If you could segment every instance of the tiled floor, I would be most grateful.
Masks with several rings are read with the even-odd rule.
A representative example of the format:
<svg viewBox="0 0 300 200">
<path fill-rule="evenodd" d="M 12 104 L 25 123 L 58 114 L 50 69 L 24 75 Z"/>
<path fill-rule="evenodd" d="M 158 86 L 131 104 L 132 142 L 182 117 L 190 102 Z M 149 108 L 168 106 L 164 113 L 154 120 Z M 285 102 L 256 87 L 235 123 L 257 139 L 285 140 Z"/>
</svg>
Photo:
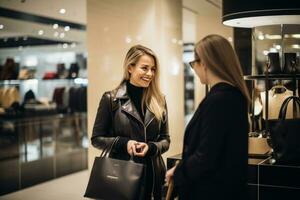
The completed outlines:
<svg viewBox="0 0 300 200">
<path fill-rule="evenodd" d="M 0 196 L 0 200 L 87 200 L 88 198 L 83 197 L 87 183 L 89 175 L 88 169 L 83 171 L 66 176 L 50 181 L 31 187 L 13 193 L 7 194 L 9 195 Z"/>
</svg>

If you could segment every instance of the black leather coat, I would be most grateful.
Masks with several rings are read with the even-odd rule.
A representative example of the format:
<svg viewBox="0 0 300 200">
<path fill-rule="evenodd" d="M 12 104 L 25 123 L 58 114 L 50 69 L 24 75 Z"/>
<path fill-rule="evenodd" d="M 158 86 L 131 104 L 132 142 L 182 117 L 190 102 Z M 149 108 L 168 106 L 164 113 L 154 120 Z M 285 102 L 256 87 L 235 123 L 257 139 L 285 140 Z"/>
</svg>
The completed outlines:
<svg viewBox="0 0 300 200">
<path fill-rule="evenodd" d="M 144 158 L 135 158 L 135 162 L 145 163 L 145 159 L 151 159 L 155 183 L 153 190 L 153 194 L 158 200 L 161 196 L 161 187 L 164 181 L 165 173 L 166 169 L 163 161 L 161 155 L 169 149 L 170 140 L 168 130 L 168 123 L 167 112 L 164 116 L 163 120 L 158 120 L 153 113 L 146 109 L 144 120 L 142 120 L 137 110 L 133 104 L 127 93 L 127 88 L 124 82 L 119 88 L 109 92 L 105 92 L 102 97 L 99 105 L 93 129 L 92 141 L 92 145 L 97 148 L 102 149 L 109 147 L 116 138 L 117 138 L 116 142 L 113 147 L 110 156 L 111 157 L 124 160 L 128 160 L 130 158 L 127 152 L 127 144 L 128 140 L 134 140 L 147 143 L 149 147 L 149 151 Z"/>
</svg>

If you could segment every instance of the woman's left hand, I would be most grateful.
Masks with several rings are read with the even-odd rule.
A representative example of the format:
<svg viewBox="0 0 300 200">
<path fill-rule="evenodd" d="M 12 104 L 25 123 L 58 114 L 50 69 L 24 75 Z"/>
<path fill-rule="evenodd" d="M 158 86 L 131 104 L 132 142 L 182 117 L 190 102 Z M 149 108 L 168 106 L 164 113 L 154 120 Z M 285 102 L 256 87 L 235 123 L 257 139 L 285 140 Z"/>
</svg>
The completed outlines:
<svg viewBox="0 0 300 200">
<path fill-rule="evenodd" d="M 165 176 L 165 180 L 167 184 L 168 186 L 170 182 L 174 175 L 174 172 L 176 168 L 176 166 L 173 167 L 167 171 Z"/>
<path fill-rule="evenodd" d="M 144 157 L 148 151 L 149 149 L 148 145 L 146 143 L 140 142 L 136 144 L 136 151 L 135 156 L 142 157 Z"/>
</svg>

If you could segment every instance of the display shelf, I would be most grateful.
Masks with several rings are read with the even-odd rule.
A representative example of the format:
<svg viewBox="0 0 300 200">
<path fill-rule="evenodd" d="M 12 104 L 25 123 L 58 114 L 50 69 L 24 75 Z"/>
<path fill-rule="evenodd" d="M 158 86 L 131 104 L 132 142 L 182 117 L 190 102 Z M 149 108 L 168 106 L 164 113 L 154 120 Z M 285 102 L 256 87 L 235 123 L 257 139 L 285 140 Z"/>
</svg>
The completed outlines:
<svg viewBox="0 0 300 200">
<path fill-rule="evenodd" d="M 269 74 L 268 76 L 268 80 L 279 80 L 277 79 L 286 80 L 291 80 L 295 78 L 298 79 L 300 79 L 300 74 L 293 75 L 291 74 Z M 264 75 L 246 75 L 245 77 L 244 75 L 244 80 L 265 80 L 266 78 L 266 76 Z"/>
<path fill-rule="evenodd" d="M 0 86 L 11 85 L 19 85 L 23 83 L 30 82 L 66 82 L 66 81 L 70 82 L 74 82 L 76 84 L 88 84 L 88 79 L 86 78 L 77 78 L 73 79 L 34 79 L 18 80 L 4 80 L 0 81 Z"/>
</svg>

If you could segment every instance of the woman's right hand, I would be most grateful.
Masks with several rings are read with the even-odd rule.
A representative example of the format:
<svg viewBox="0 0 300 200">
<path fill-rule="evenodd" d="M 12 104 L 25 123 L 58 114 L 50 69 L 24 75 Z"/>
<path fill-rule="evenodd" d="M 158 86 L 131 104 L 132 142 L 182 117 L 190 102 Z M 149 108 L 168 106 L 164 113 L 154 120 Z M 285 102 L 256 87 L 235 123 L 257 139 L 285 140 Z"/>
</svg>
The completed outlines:
<svg viewBox="0 0 300 200">
<path fill-rule="evenodd" d="M 134 140 L 129 140 L 127 143 L 127 150 L 128 154 L 132 156 L 136 154 L 136 144 L 137 146 L 138 142 Z"/>
</svg>

